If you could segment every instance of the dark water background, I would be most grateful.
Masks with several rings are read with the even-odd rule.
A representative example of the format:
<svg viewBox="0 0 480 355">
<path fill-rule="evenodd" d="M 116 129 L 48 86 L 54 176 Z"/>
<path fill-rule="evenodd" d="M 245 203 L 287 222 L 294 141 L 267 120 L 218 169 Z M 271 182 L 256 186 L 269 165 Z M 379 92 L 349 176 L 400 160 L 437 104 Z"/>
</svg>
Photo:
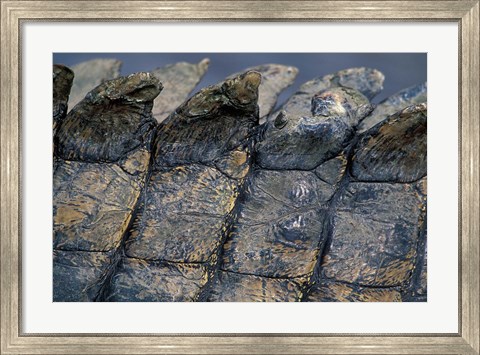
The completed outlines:
<svg viewBox="0 0 480 355">
<path fill-rule="evenodd" d="M 422 53 L 53 53 L 53 63 L 72 66 L 81 62 L 97 58 L 114 58 L 122 61 L 121 75 L 126 75 L 141 71 L 150 71 L 162 66 L 180 61 L 198 62 L 204 58 L 210 58 L 209 69 L 203 79 L 194 91 L 195 92 L 201 88 L 221 81 L 230 74 L 241 71 L 249 67 L 262 64 L 273 63 L 295 66 L 300 70 L 295 83 L 284 92 L 279 98 L 278 103 L 281 103 L 297 90 L 302 83 L 316 77 L 320 77 L 346 68 L 363 66 L 378 69 L 385 74 L 384 91 L 371 101 L 376 103 L 406 87 L 427 81 L 427 53 Z"/>
</svg>

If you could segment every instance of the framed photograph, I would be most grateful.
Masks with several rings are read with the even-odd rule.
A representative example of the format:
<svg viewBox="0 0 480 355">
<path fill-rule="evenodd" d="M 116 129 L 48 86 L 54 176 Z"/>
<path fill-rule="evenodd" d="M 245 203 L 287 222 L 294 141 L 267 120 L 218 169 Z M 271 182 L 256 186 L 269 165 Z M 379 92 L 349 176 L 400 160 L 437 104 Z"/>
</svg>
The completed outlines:
<svg viewBox="0 0 480 355">
<path fill-rule="evenodd" d="M 266 1 L 113 1 L 92 3 L 79 1 L 1 1 L 1 354 L 200 353 L 479 354 L 479 267 L 479 3 L 474 1 L 390 2 Z"/>
</svg>

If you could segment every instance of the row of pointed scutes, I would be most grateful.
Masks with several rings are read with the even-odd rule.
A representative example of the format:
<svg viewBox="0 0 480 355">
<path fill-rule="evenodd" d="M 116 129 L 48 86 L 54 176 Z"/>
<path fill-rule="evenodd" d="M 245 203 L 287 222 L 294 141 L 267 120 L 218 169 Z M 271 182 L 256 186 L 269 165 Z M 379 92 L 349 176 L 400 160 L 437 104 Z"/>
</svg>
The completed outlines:
<svg viewBox="0 0 480 355">
<path fill-rule="evenodd" d="M 261 79 L 258 72 L 251 71 L 201 91 L 179 107 L 154 130 L 152 165 L 147 169 L 145 188 L 136 197 L 130 218 L 121 233 L 120 244 L 105 253 L 105 246 L 116 234 L 99 229 L 104 239 L 98 250 L 78 237 L 79 246 L 71 257 L 57 256 L 62 283 L 69 266 L 64 260 L 78 260 L 70 267 L 78 267 L 86 247 L 92 261 L 83 262 L 79 278 L 88 279 L 86 283 L 72 278 L 70 283 L 98 299 L 113 301 L 265 301 L 328 300 L 315 297 L 319 279 L 324 286 L 350 283 L 337 277 L 326 277 L 324 265 L 335 242 L 336 219 L 350 185 L 365 183 L 354 171 L 352 161 L 362 164 L 386 149 L 400 149 L 401 145 L 386 144 L 382 136 L 407 134 L 414 144 L 422 135 L 421 128 L 412 131 L 407 124 L 393 124 L 394 128 L 368 132 L 360 136 L 356 134 L 357 125 L 374 109 L 368 100 L 382 88 L 383 75 L 375 70 L 354 67 L 302 85 L 305 92 L 296 93 L 284 106 L 280 115 L 270 116 L 257 137 L 259 114 L 257 101 Z M 77 162 L 77 158 L 93 165 L 97 156 L 102 156 L 101 167 L 120 163 L 122 171 L 138 168 L 138 164 L 121 165 L 125 161 L 109 142 L 113 138 L 121 143 L 124 152 L 131 152 L 127 147 L 137 146 L 109 126 L 105 146 L 87 147 L 79 136 L 56 139 L 56 166 L 67 160 Z M 394 155 L 380 155 L 384 161 L 373 165 L 383 179 L 406 179 L 418 189 L 417 175 L 422 175 L 412 156 L 402 152 L 396 155 L 401 168 L 392 169 L 385 160 Z M 375 300 L 368 288 L 373 286 L 354 281 L 351 296 L 341 300 Z M 409 194 L 400 191 L 400 207 L 396 212 L 408 214 Z M 116 106 L 101 100 L 105 114 L 116 112 Z M 400 238 L 387 256 L 408 244 Z M 82 225 L 78 235 L 91 233 L 94 228 Z M 151 87 L 136 92 L 142 98 L 151 94 Z M 144 136 L 145 129 L 137 127 L 135 141 Z M 391 274 L 402 273 L 386 262 Z M 397 294 L 389 293 L 387 299 L 398 300 Z M 317 82 L 321 90 L 309 92 Z M 403 122 L 409 113 L 405 113 L 397 121 Z M 96 195 L 99 188 L 87 186 Z M 362 208 L 361 204 L 352 206 L 352 211 Z M 86 140 L 93 135 L 87 128 Z M 419 258 L 416 254 L 413 263 L 417 266 Z M 362 253 L 368 253 L 368 247 L 363 246 Z M 406 273 L 411 276 L 414 272 L 409 268 Z M 142 113 L 151 110 L 151 104 Z M 397 269 L 405 270 L 402 263 Z"/>
<path fill-rule="evenodd" d="M 143 168 L 148 173 L 149 154 L 139 157 L 148 165 L 140 167 L 131 159 L 126 162 L 120 157 L 137 145 L 138 141 L 146 142 L 145 132 L 151 130 L 136 126 L 140 122 L 134 122 L 137 117 L 122 116 L 122 100 L 142 102 L 151 99 L 152 87 L 137 82 L 139 87 L 129 93 L 127 88 L 120 88 L 121 93 L 117 93 L 119 83 L 114 84 L 109 82 L 96 88 L 82 101 L 62 123 L 63 128 L 55 136 L 56 170 L 55 179 L 59 181 L 59 190 L 68 185 L 61 180 L 68 175 L 71 179 L 77 175 L 83 176 L 83 165 L 73 171 L 62 166 L 63 161 L 78 163 L 78 160 L 88 163 L 86 171 L 87 178 L 100 181 L 94 172 L 105 177 L 102 186 L 85 184 L 82 192 L 92 191 L 93 196 L 103 193 L 101 187 L 107 184 L 118 192 L 109 191 L 109 198 L 121 197 L 124 187 L 116 185 L 116 180 L 109 175 L 109 163 L 119 163 L 123 170 Z M 140 259 L 126 259 L 118 263 L 119 249 L 134 213 L 145 205 L 145 200 L 140 200 L 136 194 L 134 202 L 130 200 L 121 204 L 127 206 L 127 224 L 103 218 L 100 228 L 83 218 L 79 221 L 65 221 L 64 225 L 56 227 L 55 236 L 64 236 L 57 229 L 70 229 L 78 245 L 69 249 L 65 243 L 55 243 L 55 271 L 56 287 L 55 300 L 71 301 L 101 299 L 116 300 L 116 293 L 104 294 L 117 284 L 109 281 L 114 273 L 116 281 L 121 272 L 111 271 L 117 269 L 122 270 L 128 261 L 143 260 L 142 265 L 147 261 Z M 227 180 L 221 181 L 225 177 L 241 181 L 248 171 L 250 160 L 250 154 L 247 143 L 242 141 L 242 135 L 250 138 L 254 135 L 242 126 L 233 127 L 234 134 L 229 138 L 230 128 L 224 129 L 224 137 L 231 147 L 227 149 L 215 145 L 208 147 L 211 137 L 203 131 L 204 150 L 220 154 L 212 164 L 223 176 L 213 176 L 214 181 L 221 183 L 216 191 L 231 188 L 230 193 L 218 197 L 223 205 L 223 214 L 231 218 L 225 211 L 231 210 L 240 185 Z M 195 107 L 199 97 L 206 98 L 211 94 L 215 95 L 219 92 L 231 102 L 219 109 L 218 114 L 231 110 L 231 116 L 240 115 L 244 111 L 253 116 L 259 111 L 256 105 L 257 95 L 260 78 L 259 73 L 251 72 L 217 86 L 217 91 L 208 89 L 193 98 L 180 108 L 179 126 L 172 130 L 177 132 L 179 140 L 188 140 L 188 127 L 179 127 L 194 116 L 196 121 Z M 206 169 L 202 173 L 193 165 L 194 174 L 200 179 L 197 188 L 202 188 L 203 184 L 210 184 L 212 175 L 220 175 Z M 133 103 L 137 114 L 148 116 L 151 105 L 138 109 L 137 102 Z M 162 147 L 162 134 L 168 125 L 162 125 L 158 130 L 156 147 Z M 135 135 L 130 138 L 118 124 L 134 127 Z M 66 281 L 66 275 L 74 267 L 78 269 L 78 275 Z M 217 222 L 210 230 L 225 229 L 224 223 Z M 248 121 L 250 126 L 259 122 L 257 117 L 249 117 Z M 70 186 L 82 185 L 84 178 L 77 178 Z M 207 240 L 204 252 L 212 254 L 211 244 Z M 103 213 L 100 205 L 96 203 L 94 213 Z M 70 207 L 79 205 L 76 200 L 65 203 Z M 58 284 L 67 283 L 66 291 L 62 292 Z M 60 215 L 65 216 L 65 209 L 60 209 Z M 129 235 L 135 235 L 134 226 Z M 198 163 L 206 162 L 203 156 Z M 197 123 L 193 126 L 200 127 L 203 123 Z M 122 219 L 126 214 L 117 213 Z M 106 137 L 102 142 L 100 138 L 102 134 Z M 113 230 L 108 232 L 107 223 Z M 112 243 L 115 243 L 114 249 L 110 249 Z M 179 162 L 183 154 L 177 156 Z M 210 120 L 210 116 L 206 115 L 205 119 Z M 64 255 L 67 247 L 69 254 Z M 93 242 L 88 238 L 97 238 Z M 201 248 L 196 253 L 203 253 Z M 206 237 L 211 236 L 207 230 Z M 175 173 L 181 173 L 180 168 Z M 219 123 L 219 130 L 223 129 Z M 183 265 L 189 270 L 188 265 Z M 72 263 L 66 263 L 71 259 Z"/>
<path fill-rule="evenodd" d="M 160 122 L 186 99 L 207 71 L 210 60 L 206 58 L 198 63 L 179 62 L 152 70 L 151 73 L 160 80 L 164 87 L 164 92 L 154 100 L 153 116 Z M 96 87 L 106 81 L 119 77 L 122 64 L 120 60 L 108 58 L 97 58 L 74 65 L 71 69 L 75 74 L 69 100 L 71 108 L 83 100 L 88 93 Z"/>
<path fill-rule="evenodd" d="M 207 57 L 197 63 L 177 62 L 154 69 L 150 72 L 161 81 L 164 87 L 163 93 L 154 100 L 153 115 L 157 121 L 161 122 L 186 100 L 205 75 L 211 62 Z M 119 77 L 122 62 L 116 59 L 105 59 L 99 58 L 77 64 L 71 68 L 75 74 L 69 100 L 71 108 L 84 99 L 87 93 L 105 81 Z M 245 69 L 241 72 L 256 71 L 262 74 L 262 82 L 259 89 L 258 103 L 261 117 L 268 115 L 275 105 L 277 97 L 282 91 L 293 83 L 298 73 L 298 68 L 277 64 L 265 64 Z M 241 73 L 230 75 L 229 79 L 237 76 Z"/>
</svg>

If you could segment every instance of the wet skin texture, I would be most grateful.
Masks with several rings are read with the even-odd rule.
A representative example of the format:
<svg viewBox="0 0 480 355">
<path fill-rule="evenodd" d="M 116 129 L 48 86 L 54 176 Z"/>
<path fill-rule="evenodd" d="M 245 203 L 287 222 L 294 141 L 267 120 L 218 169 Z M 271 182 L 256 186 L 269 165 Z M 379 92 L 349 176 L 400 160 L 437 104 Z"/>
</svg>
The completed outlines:
<svg viewBox="0 0 480 355">
<path fill-rule="evenodd" d="M 296 77 L 296 69 L 271 64 L 256 67 L 200 91 L 177 107 L 158 108 L 164 119 L 160 124 L 151 113 L 155 103 L 160 103 L 162 85 L 153 74 L 141 73 L 108 81 L 95 88 L 66 116 L 68 96 L 74 74 L 66 67 L 54 66 L 54 225 L 53 252 L 54 301 L 249 301 L 374 302 L 423 301 L 427 300 L 426 215 L 427 178 L 426 173 L 426 125 L 427 121 L 426 86 L 406 89 L 381 103 L 378 110 L 369 100 L 381 90 L 384 78 L 376 69 L 352 68 L 309 81 L 276 112 L 268 115 L 278 95 Z M 192 71 L 201 76 L 206 68 L 180 63 L 162 69 L 162 75 L 170 80 Z M 260 125 L 259 101 L 267 119 Z"/>
</svg>

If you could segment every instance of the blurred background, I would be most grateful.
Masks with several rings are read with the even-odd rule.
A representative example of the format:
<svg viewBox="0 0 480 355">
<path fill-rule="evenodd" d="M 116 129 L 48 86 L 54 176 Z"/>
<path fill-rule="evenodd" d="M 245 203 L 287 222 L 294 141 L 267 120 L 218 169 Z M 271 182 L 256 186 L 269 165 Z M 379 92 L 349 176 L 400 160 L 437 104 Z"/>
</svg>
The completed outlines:
<svg viewBox="0 0 480 355">
<path fill-rule="evenodd" d="M 384 90 L 376 97 L 372 101 L 376 103 L 393 94 L 407 87 L 427 81 L 427 53 L 422 53 L 53 53 L 53 63 L 66 65 L 70 67 L 77 64 L 88 60 L 100 58 L 114 58 L 123 62 L 121 69 L 121 76 L 141 71 L 149 71 L 170 64 L 181 61 L 196 63 L 205 58 L 210 58 L 210 65 L 208 71 L 192 93 L 197 92 L 200 88 L 223 81 L 229 75 L 257 65 L 271 63 L 295 66 L 299 69 L 299 73 L 294 84 L 283 92 L 277 102 L 277 107 L 297 90 L 301 84 L 316 77 L 320 77 L 346 68 L 363 66 L 378 69 L 385 75 Z"/>
</svg>

